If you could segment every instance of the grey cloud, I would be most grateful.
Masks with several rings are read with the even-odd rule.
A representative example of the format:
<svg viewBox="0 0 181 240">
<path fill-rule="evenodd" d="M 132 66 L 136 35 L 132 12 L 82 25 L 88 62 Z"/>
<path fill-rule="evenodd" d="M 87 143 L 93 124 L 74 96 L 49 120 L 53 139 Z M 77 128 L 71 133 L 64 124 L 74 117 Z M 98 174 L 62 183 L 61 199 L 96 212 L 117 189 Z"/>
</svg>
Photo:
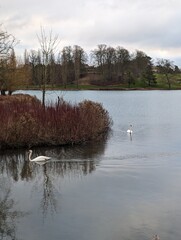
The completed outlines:
<svg viewBox="0 0 181 240">
<path fill-rule="evenodd" d="M 76 44 L 86 48 L 95 48 L 98 44 L 103 43 L 114 46 L 116 45 L 127 46 L 137 49 L 147 49 L 154 50 L 153 55 L 157 52 L 160 58 L 161 51 L 166 51 L 172 57 L 176 59 L 181 58 L 175 50 L 181 48 L 180 40 L 181 32 L 180 26 L 181 18 L 180 12 L 181 8 L 181 1 L 179 0 L 117 0 L 94 0 L 90 1 L 84 0 L 52 0 L 51 2 L 46 0 L 34 0 L 26 2 L 23 0 L 1 0 L 0 15 L 0 21 L 6 25 L 8 31 L 12 31 L 12 34 L 17 35 L 17 39 L 22 39 L 23 44 L 32 48 L 36 46 L 36 34 L 40 29 L 41 25 L 52 28 L 55 33 L 58 33 L 64 45 Z"/>
</svg>

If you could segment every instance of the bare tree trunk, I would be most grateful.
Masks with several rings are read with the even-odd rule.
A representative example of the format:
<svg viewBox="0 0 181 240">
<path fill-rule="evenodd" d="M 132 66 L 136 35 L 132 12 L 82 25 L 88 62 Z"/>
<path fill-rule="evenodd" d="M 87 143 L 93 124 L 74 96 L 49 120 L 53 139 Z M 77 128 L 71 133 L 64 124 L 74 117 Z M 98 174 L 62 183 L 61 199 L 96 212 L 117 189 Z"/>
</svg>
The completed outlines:
<svg viewBox="0 0 181 240">
<path fill-rule="evenodd" d="M 41 45 L 41 50 L 43 58 L 44 72 L 44 76 L 42 90 L 42 104 L 44 107 L 45 103 L 45 94 L 46 90 L 47 78 L 48 74 L 47 73 L 48 65 L 50 62 L 51 57 L 58 46 L 59 42 L 58 37 L 58 35 L 54 36 L 52 36 L 52 31 L 50 31 L 48 37 L 46 34 L 44 28 L 41 27 L 41 32 L 40 36 L 37 36 L 39 41 L 40 47 Z"/>
<path fill-rule="evenodd" d="M 170 91 L 171 87 L 171 84 L 170 79 L 168 75 L 169 74 L 165 74 L 167 81 L 169 89 Z"/>
<path fill-rule="evenodd" d="M 42 105 L 45 106 L 45 94 L 46 90 L 45 92 L 45 87 L 43 87 L 42 94 Z"/>
</svg>

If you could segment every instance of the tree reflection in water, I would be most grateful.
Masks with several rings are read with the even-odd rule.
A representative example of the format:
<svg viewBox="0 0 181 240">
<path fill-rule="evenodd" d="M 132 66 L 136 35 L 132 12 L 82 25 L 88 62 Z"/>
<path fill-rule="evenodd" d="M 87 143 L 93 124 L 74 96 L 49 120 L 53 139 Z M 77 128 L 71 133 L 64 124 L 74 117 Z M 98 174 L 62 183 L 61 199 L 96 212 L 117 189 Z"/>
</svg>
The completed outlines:
<svg viewBox="0 0 181 240">
<path fill-rule="evenodd" d="M 0 153 L 0 177 L 5 176 L 9 179 L 13 179 L 13 181 L 18 182 L 24 181 L 33 183 L 33 189 L 34 194 L 41 193 L 42 197 L 40 201 L 40 205 L 42 210 L 43 216 L 45 217 L 49 210 L 53 215 L 57 210 L 57 200 L 56 198 L 60 196 L 60 187 L 61 179 L 65 177 L 72 180 L 76 178 L 81 178 L 81 177 L 91 173 L 94 171 L 99 160 L 101 155 L 104 153 L 106 141 L 101 141 L 103 142 L 89 144 L 84 146 L 69 147 L 49 148 L 48 149 L 42 148 L 38 148 L 34 149 L 34 155 L 44 155 L 51 156 L 52 160 L 43 165 L 41 165 L 31 162 L 29 162 L 28 158 L 27 151 L 11 150 L 4 153 Z M 3 206 L 3 209 L 7 212 L 14 203 L 12 199 L 8 200 L 10 196 L 8 190 L 3 199 L 1 197 L 1 209 L 3 204 L 7 204 L 7 208 Z M 11 221 L 14 216 L 18 216 L 18 212 L 12 212 Z M 2 231 L 11 232 L 6 230 L 6 226 L 1 224 Z M 13 224 L 12 225 L 12 229 L 14 229 Z M 56 186 L 58 183 L 58 187 Z"/>
<path fill-rule="evenodd" d="M 35 176 L 39 176 L 35 184 L 34 190 L 38 189 L 37 188 L 41 189 L 42 195 L 41 205 L 42 213 L 45 218 L 49 210 L 52 215 L 57 212 L 57 201 L 56 197 L 60 195 L 60 192 L 56 185 L 56 181 L 61 182 L 60 178 L 65 178 L 71 179 L 80 178 L 84 175 L 90 174 L 91 172 L 95 170 L 96 161 L 88 159 L 81 159 L 81 153 L 85 156 L 85 152 L 80 150 L 80 148 L 76 148 L 78 154 L 75 154 L 75 148 L 73 152 L 71 148 L 69 150 L 63 148 L 59 149 L 53 150 L 52 149 L 45 153 L 53 158 L 53 159 L 42 165 L 42 164 L 37 165 L 37 163 L 30 163 L 28 167 L 33 167 L 33 171 L 26 171 L 29 172 L 37 172 Z M 41 153 L 36 154 L 40 155 Z M 40 173 L 41 170 L 41 174 Z M 40 176 L 41 175 L 41 179 Z"/>
<path fill-rule="evenodd" d="M 61 180 L 59 181 L 60 178 L 68 177 L 70 179 L 76 178 L 80 178 L 82 176 L 92 172 L 95 168 L 95 162 L 86 160 L 87 161 L 77 161 L 75 160 L 71 161 L 65 160 L 67 161 L 59 161 L 55 160 L 57 161 L 48 161 L 47 163 L 41 164 L 34 162 L 35 163 L 30 163 L 25 166 L 28 168 L 33 168 L 33 171 L 28 170 L 25 172 L 36 172 L 34 188 L 33 186 L 33 192 L 37 191 L 42 194 L 41 204 L 40 204 L 42 211 L 44 217 L 46 217 L 48 211 L 53 215 L 57 210 L 57 201 L 56 197 L 60 195 L 60 193 L 59 189 L 56 185 L 57 181 L 61 184 Z"/>
<path fill-rule="evenodd" d="M 15 201 L 12 199 L 11 194 L 10 184 L 8 181 L 8 179 L 1 177 L 0 180 L 0 224 L 0 239 L 7 239 L 5 240 L 12 239 L 14 240 L 18 238 L 16 238 L 16 226 L 17 220 L 25 215 L 26 214 L 22 212 L 17 210 L 14 210 L 15 206 Z"/>
<path fill-rule="evenodd" d="M 41 206 L 44 217 L 45 217 L 47 213 L 49 208 L 52 214 L 55 212 L 56 212 L 56 203 L 57 203 L 55 195 L 55 187 L 53 183 L 53 179 L 49 173 L 48 174 L 47 167 L 49 166 L 45 165 L 43 167 L 43 179 L 44 177 L 43 186 L 43 196 L 41 202 Z"/>
</svg>

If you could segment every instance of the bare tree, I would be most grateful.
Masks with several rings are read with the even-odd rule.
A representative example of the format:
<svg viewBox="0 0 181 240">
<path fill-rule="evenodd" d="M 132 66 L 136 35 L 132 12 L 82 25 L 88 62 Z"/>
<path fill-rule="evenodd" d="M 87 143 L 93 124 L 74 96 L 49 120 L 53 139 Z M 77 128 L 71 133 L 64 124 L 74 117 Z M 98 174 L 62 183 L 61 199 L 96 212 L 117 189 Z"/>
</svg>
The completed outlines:
<svg viewBox="0 0 181 240">
<path fill-rule="evenodd" d="M 50 64 L 52 55 L 56 52 L 58 46 L 60 41 L 58 35 L 53 35 L 52 29 L 47 35 L 44 28 L 42 26 L 41 28 L 40 35 L 37 35 L 40 46 L 40 49 L 42 53 L 42 60 L 44 68 L 43 74 L 42 91 L 42 105 L 45 105 L 45 95 L 46 87 L 48 76 L 48 65 Z"/>
<path fill-rule="evenodd" d="M 75 81 L 77 85 L 77 89 L 78 87 L 78 81 L 80 77 L 81 73 L 82 70 L 85 64 L 86 60 L 86 55 L 83 49 L 79 46 L 75 45 L 73 49 L 73 55 L 74 67 Z"/>
<path fill-rule="evenodd" d="M 105 74 L 104 79 L 107 81 L 112 81 L 114 78 L 115 72 L 115 68 L 116 54 L 115 49 L 112 47 L 107 47 L 105 55 Z"/>
<path fill-rule="evenodd" d="M 0 56 L 1 60 L 3 58 L 7 58 L 7 56 L 9 55 L 10 49 L 11 51 L 16 43 L 17 45 L 17 41 L 13 35 L 6 32 L 7 31 L 2 30 L 2 25 L 0 25 L 0 52 Z"/>
<path fill-rule="evenodd" d="M 5 80 L 7 62 L 11 55 L 12 51 L 14 47 L 17 43 L 17 41 L 13 35 L 8 33 L 2 29 L 2 25 L 0 25 L 0 86 L 1 94 L 4 96 L 7 89 L 6 88 L 6 78 Z"/>
<path fill-rule="evenodd" d="M 67 46 L 63 48 L 61 57 L 62 71 L 62 77 L 64 86 L 66 89 L 66 85 L 71 83 L 75 80 L 74 63 L 73 54 L 73 50 L 71 46 Z"/>
<path fill-rule="evenodd" d="M 103 44 L 101 44 L 96 47 L 98 48 L 92 51 L 92 56 L 94 60 L 95 64 L 103 77 L 104 79 L 105 71 L 105 67 L 106 57 L 106 53 L 107 45 Z"/>
<path fill-rule="evenodd" d="M 131 58 L 130 54 L 128 50 L 122 47 L 119 47 L 119 45 L 116 49 L 116 62 L 115 64 L 117 79 L 118 80 L 122 83 L 126 82 L 127 80 L 129 83 L 130 77 L 130 64 Z"/>
<path fill-rule="evenodd" d="M 167 59 L 159 59 L 157 62 L 157 67 L 160 73 L 164 74 L 168 85 L 169 89 L 171 89 L 171 76 L 170 78 L 171 73 L 173 73 L 174 66 L 172 62 L 173 61 L 171 61 Z"/>
</svg>

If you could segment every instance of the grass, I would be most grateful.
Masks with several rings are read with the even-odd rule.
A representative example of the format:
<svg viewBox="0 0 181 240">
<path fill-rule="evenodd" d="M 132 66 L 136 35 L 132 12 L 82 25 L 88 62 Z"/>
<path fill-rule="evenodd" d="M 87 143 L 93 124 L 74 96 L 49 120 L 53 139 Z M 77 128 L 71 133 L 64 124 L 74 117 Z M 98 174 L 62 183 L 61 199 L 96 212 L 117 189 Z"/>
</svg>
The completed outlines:
<svg viewBox="0 0 181 240">
<path fill-rule="evenodd" d="M 67 102 L 62 99 L 54 104 L 50 104 L 44 107 L 41 104 L 36 98 L 28 95 L 18 94 L 16 95 L 0 97 L 0 117 L 1 121 L 0 136 L 0 148 L 10 148 L 52 145 L 78 144 L 93 140 L 97 140 L 108 132 L 111 126 L 112 122 L 107 111 L 103 108 L 101 104 L 90 101 L 84 101 L 76 105 L 73 105 Z"/>
<path fill-rule="evenodd" d="M 155 73 L 157 84 L 153 85 L 154 86 L 149 86 L 142 81 L 138 80 L 134 83 L 136 84 L 131 84 L 131 86 L 128 86 L 128 83 L 110 82 L 105 83 L 98 80 L 93 82 L 91 79 L 87 78 L 86 81 L 81 82 L 81 78 L 79 83 L 77 86 L 77 83 L 71 84 L 66 85 L 66 87 L 63 85 L 57 85 L 51 86 L 53 85 L 47 85 L 46 88 L 48 90 L 138 90 L 143 89 L 147 90 L 156 89 L 167 90 L 168 88 L 168 84 L 166 78 L 164 74 L 161 74 Z M 170 77 L 171 81 L 171 89 L 175 90 L 180 89 L 181 89 L 181 74 L 172 73 L 169 77 Z M 41 90 L 40 86 L 35 86 L 31 85 L 33 86 L 20 86 L 17 88 L 23 90 L 32 89 L 37 90 Z"/>
</svg>

